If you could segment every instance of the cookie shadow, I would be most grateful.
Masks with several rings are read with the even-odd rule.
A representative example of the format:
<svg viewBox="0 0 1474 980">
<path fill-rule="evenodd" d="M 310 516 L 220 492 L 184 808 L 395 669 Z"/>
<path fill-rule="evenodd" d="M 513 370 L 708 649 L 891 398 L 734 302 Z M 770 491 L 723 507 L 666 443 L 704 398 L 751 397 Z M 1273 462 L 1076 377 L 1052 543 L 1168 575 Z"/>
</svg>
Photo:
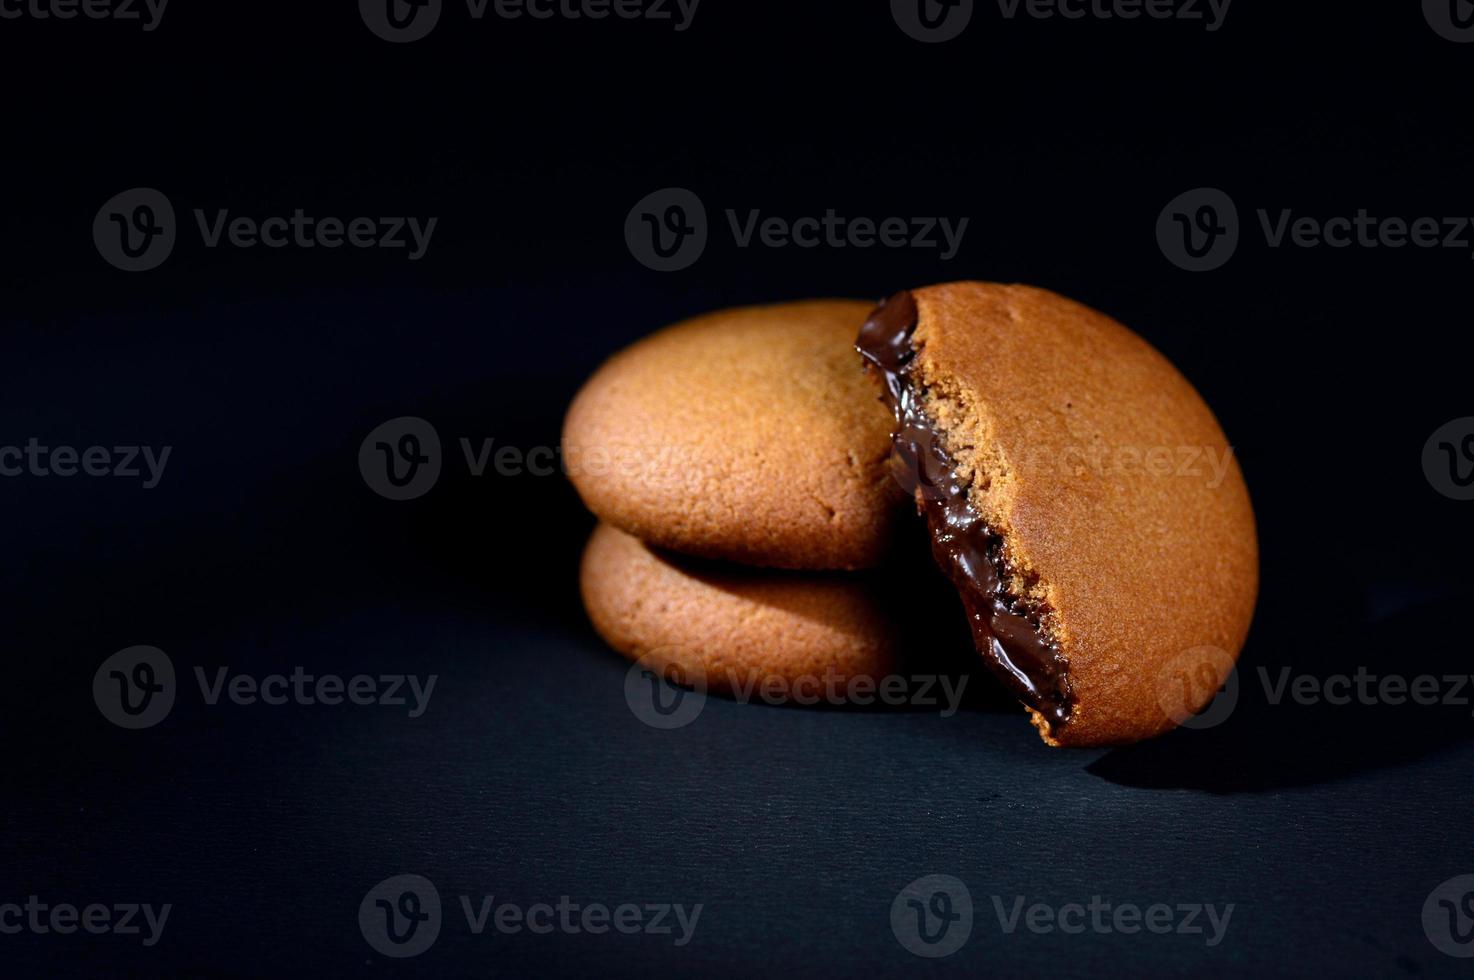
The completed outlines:
<svg viewBox="0 0 1474 980">
<path fill-rule="evenodd" d="M 1404 765 L 1449 749 L 1474 734 L 1470 703 L 1474 698 L 1467 656 L 1450 640 L 1463 634 L 1470 598 L 1464 595 L 1416 606 L 1367 627 L 1345 629 L 1313 645 L 1270 651 L 1251 640 L 1238 666 L 1238 697 L 1228 718 L 1213 727 L 1180 729 L 1158 739 L 1112 750 L 1085 768 L 1088 773 L 1114 784 L 1145 789 L 1193 790 L 1216 794 L 1257 793 L 1325 783 L 1373 770 Z M 1384 698 L 1378 688 L 1385 677 L 1403 677 L 1410 688 L 1417 678 L 1426 678 L 1423 699 L 1436 698 L 1435 703 L 1415 703 L 1405 692 Z M 1272 625 L 1259 623 L 1257 634 L 1278 635 Z M 1357 676 L 1360 669 L 1371 679 L 1360 686 L 1368 695 L 1360 696 Z M 1326 686 L 1331 677 L 1349 678 Z"/>
</svg>

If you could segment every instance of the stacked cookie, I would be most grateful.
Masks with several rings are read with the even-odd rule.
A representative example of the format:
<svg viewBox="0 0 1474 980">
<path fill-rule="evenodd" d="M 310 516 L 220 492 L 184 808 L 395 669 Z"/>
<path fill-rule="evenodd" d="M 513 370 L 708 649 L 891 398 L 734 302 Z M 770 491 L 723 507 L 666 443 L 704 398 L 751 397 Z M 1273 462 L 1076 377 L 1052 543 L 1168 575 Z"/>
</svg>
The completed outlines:
<svg viewBox="0 0 1474 980">
<path fill-rule="evenodd" d="M 601 523 L 584 552 L 583 599 L 598 633 L 624 655 L 678 668 L 720 694 L 808 676 L 877 677 L 890 672 L 916 617 L 889 613 L 871 578 L 853 573 L 888 563 L 893 537 L 929 535 L 932 554 L 962 600 L 953 615 L 970 625 L 978 656 L 1027 709 L 1045 741 L 1053 745 L 1115 745 L 1161 734 L 1202 708 L 1224 683 L 1244 642 L 1257 591 L 1257 540 L 1243 477 L 1217 421 L 1187 380 L 1140 337 L 1098 312 L 1041 289 L 984 283 L 957 283 L 900 293 L 876 308 L 857 302 L 821 301 L 722 311 L 667 328 L 615 356 L 579 391 L 564 425 L 564 455 L 573 483 Z"/>
<path fill-rule="evenodd" d="M 650 657 L 719 693 L 743 692 L 772 679 L 789 685 L 808 678 L 880 677 L 894 668 L 899 633 L 881 610 L 872 579 L 846 573 L 880 563 L 904 496 L 887 476 L 891 419 L 863 371 L 852 343 L 871 303 L 816 301 L 722 311 L 668 327 L 612 357 L 581 389 L 568 413 L 563 436 L 565 465 L 584 502 L 601 520 L 586 549 L 580 578 L 584 601 L 595 627 L 613 647 L 632 658 Z"/>
</svg>

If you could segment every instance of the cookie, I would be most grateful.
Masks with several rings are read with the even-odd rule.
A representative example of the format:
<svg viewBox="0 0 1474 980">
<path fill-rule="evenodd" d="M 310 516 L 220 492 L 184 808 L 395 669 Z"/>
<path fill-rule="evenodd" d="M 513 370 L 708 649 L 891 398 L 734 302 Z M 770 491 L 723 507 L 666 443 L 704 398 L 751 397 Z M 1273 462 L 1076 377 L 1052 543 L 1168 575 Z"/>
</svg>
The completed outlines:
<svg viewBox="0 0 1474 980">
<path fill-rule="evenodd" d="M 776 681 L 791 691 L 826 683 L 842 691 L 850 677 L 888 677 L 897 662 L 898 636 L 893 623 L 877 610 L 877 599 L 862 577 L 778 572 L 689 560 L 656 552 L 636 538 L 605 524 L 596 527 L 582 557 L 580 584 L 583 600 L 595 629 L 610 646 L 634 661 L 650 654 L 663 664 L 675 664 L 686 678 L 704 678 L 706 691 L 727 695 L 758 690 L 765 682 Z"/>
<path fill-rule="evenodd" d="M 1188 381 L 1148 343 L 1107 316 L 1048 291 L 1020 285 L 962 282 L 899 293 L 876 310 L 861 329 L 857 345 L 894 416 L 894 472 L 927 520 L 934 557 L 960 592 L 980 654 L 1028 709 L 1046 743 L 1089 747 L 1132 742 L 1166 732 L 1206 704 L 1225 681 L 1245 640 L 1258 591 L 1258 555 L 1254 517 L 1240 468 L 1214 415 Z"/>
<path fill-rule="evenodd" d="M 853 338 L 872 305 L 853 301 L 813 301 L 733 309 L 702 316 L 662 330 L 609 359 L 580 390 L 567 413 L 563 433 L 564 464 L 583 501 L 600 519 L 656 545 L 695 556 L 790 569 L 851 569 L 874 566 L 883 554 L 902 497 L 886 475 L 890 419 L 854 358 Z"/>
</svg>

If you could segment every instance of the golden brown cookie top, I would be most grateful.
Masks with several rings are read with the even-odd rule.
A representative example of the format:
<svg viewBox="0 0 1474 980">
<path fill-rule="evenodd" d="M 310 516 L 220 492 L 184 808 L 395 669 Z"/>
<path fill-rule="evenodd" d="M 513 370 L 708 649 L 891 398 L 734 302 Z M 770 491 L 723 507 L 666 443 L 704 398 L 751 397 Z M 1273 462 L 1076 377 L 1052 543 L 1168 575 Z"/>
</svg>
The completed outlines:
<svg viewBox="0 0 1474 980">
<path fill-rule="evenodd" d="M 1175 726 L 1187 709 L 1198 709 L 1216 691 L 1245 640 L 1257 593 L 1258 559 L 1254 518 L 1240 468 L 1214 415 L 1188 381 L 1150 344 L 1105 315 L 1040 288 L 963 281 L 913 291 L 918 319 L 912 342 L 918 349 L 912 370 L 924 393 L 924 409 L 943 432 L 944 447 L 970 485 L 968 496 L 989 525 L 1001 535 L 1019 590 L 1045 603 L 1044 628 L 1065 657 L 1076 704 L 1070 721 L 1052 730 L 1036 712 L 1035 719 L 1047 739 L 1062 744 L 1106 744 L 1146 738 Z"/>
<path fill-rule="evenodd" d="M 694 318 L 659 331 L 610 358 L 582 388 L 568 411 L 563 432 L 564 463 L 585 504 L 601 519 L 657 545 L 697 556 L 784 568 L 845 569 L 875 565 L 885 548 L 898 497 L 884 467 L 889 448 L 889 418 L 854 355 L 852 338 L 872 304 L 857 301 L 821 300 L 726 310 Z"/>
</svg>

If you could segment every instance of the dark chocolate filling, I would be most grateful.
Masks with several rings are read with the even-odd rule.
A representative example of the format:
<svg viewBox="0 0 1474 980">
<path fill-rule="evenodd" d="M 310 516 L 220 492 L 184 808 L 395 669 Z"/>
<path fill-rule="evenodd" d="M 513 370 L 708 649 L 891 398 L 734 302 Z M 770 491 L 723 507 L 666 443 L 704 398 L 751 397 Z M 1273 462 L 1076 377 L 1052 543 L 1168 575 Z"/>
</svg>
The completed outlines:
<svg viewBox="0 0 1474 980">
<path fill-rule="evenodd" d="M 915 497 L 930 529 L 933 557 L 959 590 L 978 651 L 1017 697 L 1057 727 L 1068 722 L 1074 705 L 1065 661 L 1057 645 L 1048 639 L 1041 626 L 1046 609 L 1013 593 L 1008 584 L 1013 579 L 1000 536 L 990 528 L 968 498 L 967 488 L 956 476 L 954 464 L 942 446 L 941 430 L 924 413 L 909 369 L 918 351 L 911 339 L 919 318 L 913 294 L 901 291 L 880 305 L 861 328 L 856 347 L 885 382 L 885 398 L 896 418 L 892 457 L 893 469 L 902 486 Z"/>
</svg>

